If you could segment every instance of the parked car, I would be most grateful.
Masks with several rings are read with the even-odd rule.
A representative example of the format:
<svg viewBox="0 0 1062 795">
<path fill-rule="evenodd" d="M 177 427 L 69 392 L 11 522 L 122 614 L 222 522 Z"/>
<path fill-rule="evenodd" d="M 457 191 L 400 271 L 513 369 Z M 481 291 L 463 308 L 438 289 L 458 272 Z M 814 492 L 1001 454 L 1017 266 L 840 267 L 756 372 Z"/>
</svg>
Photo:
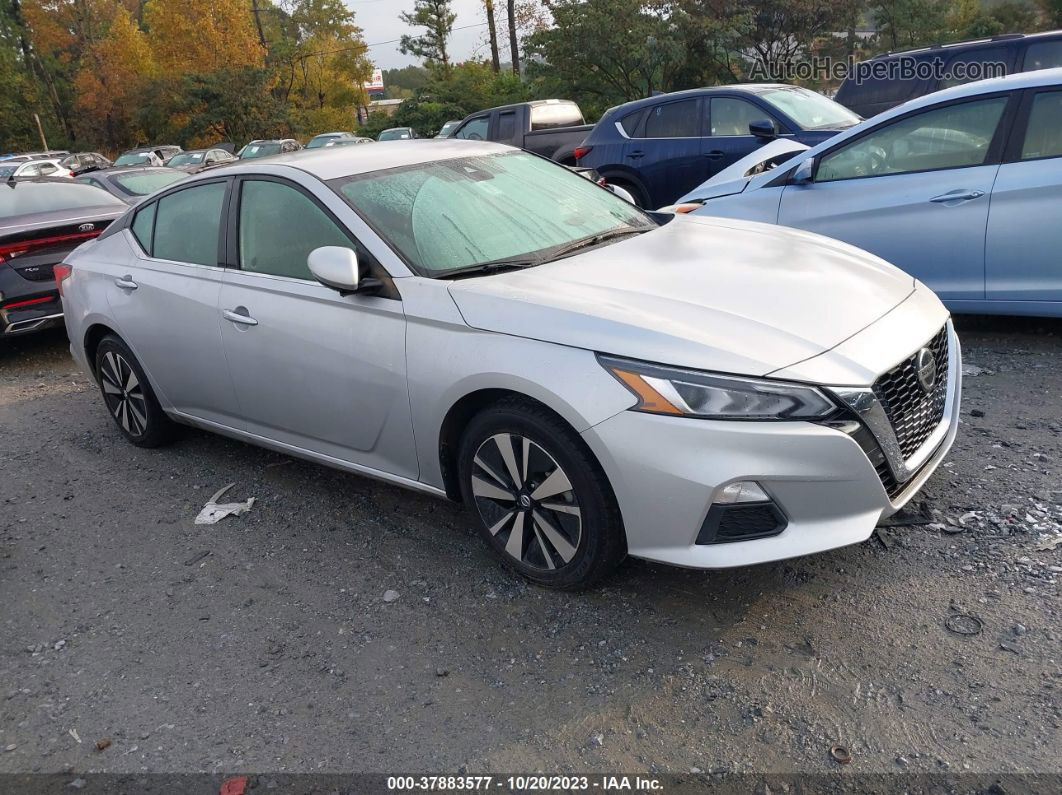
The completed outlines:
<svg viewBox="0 0 1062 795">
<path fill-rule="evenodd" d="M 433 137 L 438 138 L 446 138 L 451 136 L 453 132 L 461 122 L 461 120 L 451 120 L 444 123 L 437 134 Z"/>
<path fill-rule="evenodd" d="M 347 139 L 348 140 L 359 138 L 354 133 L 347 131 L 339 131 L 337 132 L 323 133 L 315 136 L 307 143 L 305 148 L 312 149 L 323 147 L 330 142 Z"/>
<path fill-rule="evenodd" d="M 0 161 L 0 180 L 20 180 L 47 177 L 68 178 L 74 175 L 69 169 L 61 166 L 59 160 L 34 159 L 26 161 Z"/>
<path fill-rule="evenodd" d="M 324 148 L 334 147 L 339 146 L 356 145 L 368 143 L 375 143 L 374 139 L 367 137 L 356 137 L 352 138 L 341 138 L 330 140 L 324 144 Z"/>
<path fill-rule="evenodd" d="M 1013 73 L 1062 67 L 1062 31 L 1033 34 L 1005 34 L 987 38 L 884 54 L 857 65 L 841 85 L 835 97 L 837 101 L 863 117 L 868 118 L 909 100 L 984 77 L 998 77 Z"/>
<path fill-rule="evenodd" d="M 640 207 L 657 207 L 671 203 L 684 193 L 776 137 L 789 137 L 812 145 L 860 122 L 858 116 L 824 96 L 802 88 L 779 84 L 746 84 L 676 92 L 631 102 L 608 110 L 575 152 L 580 166 L 594 168 L 611 183 L 623 187 L 635 196 Z"/>
<path fill-rule="evenodd" d="M 417 137 L 413 128 L 407 127 L 399 127 L 386 129 L 380 132 L 377 137 L 376 141 L 412 140 Z"/>
<path fill-rule="evenodd" d="M 586 125 L 581 111 L 576 103 L 568 100 L 548 99 L 497 107 L 470 114 L 450 136 L 458 139 L 499 142 L 524 149 L 569 166 L 576 165 L 575 149 L 592 129 L 591 125 Z"/>
<path fill-rule="evenodd" d="M 628 192 L 622 188 L 609 184 L 605 178 L 600 176 L 597 172 L 592 169 L 569 166 L 572 171 L 579 174 L 585 178 L 606 189 L 623 199 L 635 205 L 634 197 Z"/>
<path fill-rule="evenodd" d="M 295 152 L 304 148 L 296 139 L 287 139 L 270 139 L 254 140 L 250 142 L 237 153 L 237 157 L 241 160 Z"/>
<path fill-rule="evenodd" d="M 162 166 L 167 160 L 183 151 L 181 147 L 173 145 L 162 145 L 134 148 L 123 153 L 114 161 L 113 166 Z"/>
<path fill-rule="evenodd" d="M 780 166 L 747 180 L 746 185 L 694 191 L 683 199 L 704 205 L 693 213 L 765 221 L 813 231 L 856 245 L 897 265 L 933 289 L 953 312 L 1062 316 L 1062 273 L 1057 256 L 1062 247 L 1062 229 L 1057 222 L 1055 202 L 1062 198 L 1062 68 L 967 84 L 914 100 L 879 115 L 826 142 L 797 154 Z"/>
<path fill-rule="evenodd" d="M 53 274 L 53 267 L 82 242 L 94 238 L 127 209 L 125 205 L 99 189 L 64 179 L 12 182 L 0 186 L 0 339 L 62 325 L 62 305 Z"/>
<path fill-rule="evenodd" d="M 585 586 L 608 573 L 626 554 L 695 568 L 744 565 L 820 551 L 867 539 L 880 519 L 910 500 L 946 455 L 958 428 L 960 357 L 947 312 L 930 290 L 881 260 L 837 241 L 766 225 L 646 213 L 557 164 L 505 145 L 446 140 L 303 154 L 297 162 L 253 161 L 189 177 L 138 206 L 97 240 L 68 256 L 61 278 L 73 355 L 98 380 L 107 410 L 131 444 L 161 445 L 178 421 L 469 505 L 486 543 L 504 561 L 535 582 L 561 587 Z"/>
<path fill-rule="evenodd" d="M 68 169 L 74 177 L 100 169 L 112 167 L 111 161 L 100 154 L 93 152 L 82 152 L 69 155 L 62 159 L 59 164 L 63 168 Z"/>
<path fill-rule="evenodd" d="M 67 150 L 51 150 L 51 151 L 22 153 L 11 154 L 0 158 L 0 162 L 24 162 L 37 159 L 61 159 L 70 154 Z"/>
<path fill-rule="evenodd" d="M 128 204 L 136 204 L 148 195 L 183 179 L 188 176 L 188 171 L 166 167 L 116 167 L 110 169 L 102 170 L 77 178 L 78 182 L 102 189 Z"/>
<path fill-rule="evenodd" d="M 178 169 L 190 173 L 197 173 L 202 170 L 237 161 L 234 155 L 220 148 L 207 148 L 209 149 L 190 150 L 179 153 L 170 158 L 165 164 L 166 168 Z"/>
</svg>

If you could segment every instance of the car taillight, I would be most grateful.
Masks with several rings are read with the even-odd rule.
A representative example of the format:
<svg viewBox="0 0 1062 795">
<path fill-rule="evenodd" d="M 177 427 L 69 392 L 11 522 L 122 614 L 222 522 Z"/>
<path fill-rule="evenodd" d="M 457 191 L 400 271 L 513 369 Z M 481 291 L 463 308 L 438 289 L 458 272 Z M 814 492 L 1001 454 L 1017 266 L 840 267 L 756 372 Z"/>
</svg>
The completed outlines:
<svg viewBox="0 0 1062 795">
<path fill-rule="evenodd" d="M 71 274 L 72 270 L 72 266 L 61 262 L 53 267 L 53 273 L 58 291 L 61 297 L 63 294 L 63 288 L 64 282 Z"/>
<path fill-rule="evenodd" d="M 93 231 L 51 236 L 9 243 L 0 243 L 0 263 L 11 260 L 34 250 L 65 243 L 77 243 L 98 237 L 103 229 L 94 229 Z"/>
<path fill-rule="evenodd" d="M 589 154 L 593 147 L 584 145 L 580 145 L 573 150 L 573 154 L 576 160 L 577 161 Z"/>
</svg>

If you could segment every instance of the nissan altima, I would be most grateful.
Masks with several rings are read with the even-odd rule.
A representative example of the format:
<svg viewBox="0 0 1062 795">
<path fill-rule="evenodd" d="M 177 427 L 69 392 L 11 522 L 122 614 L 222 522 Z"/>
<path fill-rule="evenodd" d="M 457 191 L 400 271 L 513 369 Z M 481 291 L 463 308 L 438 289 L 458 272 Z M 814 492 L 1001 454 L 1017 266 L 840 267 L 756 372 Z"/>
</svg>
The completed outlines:
<svg viewBox="0 0 1062 795">
<path fill-rule="evenodd" d="M 73 355 L 94 377 L 119 432 L 135 445 L 154 448 L 171 438 L 176 423 L 193 425 L 342 469 L 466 503 L 492 552 L 523 575 L 543 585 L 573 588 L 596 582 L 628 555 L 689 567 L 714 568 L 770 561 L 860 542 L 916 493 L 948 452 L 958 425 L 961 353 L 946 310 L 930 290 L 885 262 L 849 245 L 800 231 L 747 222 L 646 213 L 562 166 L 500 144 L 442 140 L 387 147 L 347 147 L 253 161 L 189 178 L 151 196 L 57 268 Z"/>
</svg>

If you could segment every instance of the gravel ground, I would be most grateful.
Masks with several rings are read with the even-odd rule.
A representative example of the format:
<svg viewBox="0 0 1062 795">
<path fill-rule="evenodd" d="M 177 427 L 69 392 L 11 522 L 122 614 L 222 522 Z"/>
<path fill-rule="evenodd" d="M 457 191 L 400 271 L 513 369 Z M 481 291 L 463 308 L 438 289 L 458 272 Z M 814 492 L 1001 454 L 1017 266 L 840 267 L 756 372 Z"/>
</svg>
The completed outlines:
<svg viewBox="0 0 1062 795">
<path fill-rule="evenodd" d="M 879 539 L 819 556 L 730 571 L 694 573 L 630 560 L 602 588 L 583 594 L 550 593 L 516 580 L 493 563 L 459 507 L 192 430 L 172 447 L 149 452 L 125 444 L 109 421 L 93 384 L 71 362 L 61 333 L 0 345 L 0 773 L 91 771 L 432 772 L 681 772 L 1062 772 L 1061 546 L 1048 548 L 1062 533 L 1062 322 L 970 319 L 959 324 L 967 363 L 985 370 L 966 380 L 963 426 L 952 455 L 906 514 L 914 524 L 881 528 Z M 228 499 L 258 498 L 250 514 L 198 528 L 192 520 L 214 490 L 235 481 Z M 842 768 L 829 755 L 835 743 L 847 747 L 853 760 Z"/>
</svg>

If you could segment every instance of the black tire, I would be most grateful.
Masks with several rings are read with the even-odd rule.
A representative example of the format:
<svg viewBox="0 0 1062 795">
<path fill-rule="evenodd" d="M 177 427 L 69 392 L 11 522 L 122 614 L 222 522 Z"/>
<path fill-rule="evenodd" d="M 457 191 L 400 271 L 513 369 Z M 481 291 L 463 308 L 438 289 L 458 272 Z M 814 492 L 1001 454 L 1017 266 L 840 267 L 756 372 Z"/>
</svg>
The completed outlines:
<svg viewBox="0 0 1062 795">
<path fill-rule="evenodd" d="M 463 499 L 475 516 L 482 538 L 503 563 L 529 580 L 548 587 L 573 590 L 589 587 L 614 570 L 627 554 L 620 510 L 607 478 L 586 444 L 563 420 L 541 405 L 521 398 L 505 398 L 474 417 L 463 434 L 457 459 Z M 507 444 L 512 454 L 507 461 L 503 449 Z M 506 491 L 511 496 L 491 496 Z"/>
<path fill-rule="evenodd" d="M 142 368 L 130 349 L 121 339 L 113 335 L 106 335 L 97 347 L 95 358 L 96 375 L 105 405 L 120 432 L 133 444 L 145 448 L 154 448 L 169 442 L 174 438 L 176 426 L 162 410 Z"/>
</svg>

